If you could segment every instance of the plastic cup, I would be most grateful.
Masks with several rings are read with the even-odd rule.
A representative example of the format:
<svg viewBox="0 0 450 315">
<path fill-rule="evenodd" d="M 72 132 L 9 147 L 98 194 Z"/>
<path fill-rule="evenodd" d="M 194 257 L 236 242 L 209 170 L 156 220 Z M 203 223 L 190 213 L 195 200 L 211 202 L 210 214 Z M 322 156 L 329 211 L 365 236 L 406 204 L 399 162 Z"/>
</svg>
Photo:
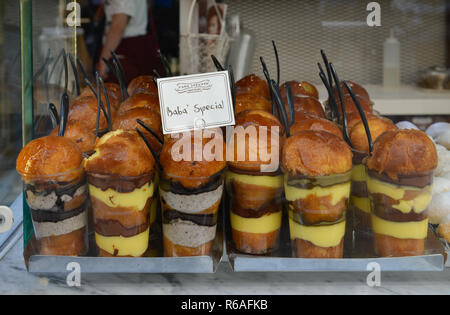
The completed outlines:
<svg viewBox="0 0 450 315">
<path fill-rule="evenodd" d="M 129 177 L 114 175 L 106 175 L 89 173 L 88 178 L 90 197 L 93 210 L 96 243 L 99 250 L 99 256 L 104 257 L 140 257 L 144 256 L 149 246 L 150 216 L 151 207 L 156 187 L 154 179 L 156 173 L 153 172 L 133 177 Z"/>
<path fill-rule="evenodd" d="M 24 191 L 27 203 L 30 209 L 36 238 L 39 242 L 40 248 L 38 254 L 42 255 L 61 256 L 78 256 L 86 254 L 88 249 L 87 232 L 87 211 L 86 203 L 88 195 L 86 185 L 86 179 L 84 171 L 81 166 L 80 168 L 63 173 L 43 176 L 34 176 L 26 174 L 21 174 L 24 185 Z"/>
<path fill-rule="evenodd" d="M 351 172 L 343 174 L 319 177 L 290 176 L 289 174 L 285 174 L 285 192 L 289 217 L 290 236 L 291 240 L 293 257 L 301 258 L 343 258 L 344 239 L 346 224 L 346 213 L 350 196 L 351 180 Z"/>
<path fill-rule="evenodd" d="M 224 173 L 220 172 L 208 177 L 188 177 L 176 176 L 164 173 L 161 174 L 159 189 L 162 211 L 164 256 L 169 257 L 202 256 L 210 256 L 216 235 L 219 206 L 222 200 L 224 181 Z"/>
<path fill-rule="evenodd" d="M 279 173 L 268 174 L 264 173 L 248 172 L 243 172 L 231 167 L 227 174 L 227 190 L 231 199 L 230 204 L 230 219 L 232 235 L 235 248 L 242 253 L 260 255 L 269 254 L 279 249 L 279 240 L 282 218 L 282 207 L 283 175 Z"/>
<path fill-rule="evenodd" d="M 428 233 L 428 206 L 432 198 L 432 190 L 433 174 L 431 173 L 425 175 L 415 176 L 398 176 L 398 179 L 393 180 L 385 175 L 369 170 L 367 184 L 369 195 L 371 202 L 371 217 L 375 243 L 375 248 L 378 255 L 384 257 L 420 256 L 424 253 L 425 243 Z"/>
</svg>

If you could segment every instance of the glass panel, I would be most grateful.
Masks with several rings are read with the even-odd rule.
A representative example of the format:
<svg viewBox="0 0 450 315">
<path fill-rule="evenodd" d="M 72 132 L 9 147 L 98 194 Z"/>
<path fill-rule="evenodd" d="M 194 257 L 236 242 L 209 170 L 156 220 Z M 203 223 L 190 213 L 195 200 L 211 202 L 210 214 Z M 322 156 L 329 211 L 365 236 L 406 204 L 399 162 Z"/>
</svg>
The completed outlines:
<svg viewBox="0 0 450 315">
<path fill-rule="evenodd" d="M 20 32 L 19 1 L 0 1 L 0 205 L 10 205 L 17 197 L 20 193 L 21 187 L 20 179 L 15 170 L 15 161 L 21 147 L 22 142 L 21 91 L 21 79 Z"/>
</svg>

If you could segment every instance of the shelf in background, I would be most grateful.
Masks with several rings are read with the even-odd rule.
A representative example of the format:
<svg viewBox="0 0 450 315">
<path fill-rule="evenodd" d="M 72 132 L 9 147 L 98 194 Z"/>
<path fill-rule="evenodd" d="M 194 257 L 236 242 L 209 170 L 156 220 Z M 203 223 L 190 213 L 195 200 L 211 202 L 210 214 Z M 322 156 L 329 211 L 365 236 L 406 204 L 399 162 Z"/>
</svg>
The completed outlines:
<svg viewBox="0 0 450 315">
<path fill-rule="evenodd" d="M 365 87 L 368 91 L 375 105 L 374 109 L 376 110 L 385 116 L 409 116 L 440 115 L 450 115 L 450 91 L 437 91 L 427 90 L 412 86 L 403 86 L 397 89 L 391 88 L 385 88 L 381 86 L 373 85 L 366 85 Z M 327 95 L 324 87 L 320 85 L 319 88 L 321 98 L 323 101 L 326 95 Z"/>
</svg>

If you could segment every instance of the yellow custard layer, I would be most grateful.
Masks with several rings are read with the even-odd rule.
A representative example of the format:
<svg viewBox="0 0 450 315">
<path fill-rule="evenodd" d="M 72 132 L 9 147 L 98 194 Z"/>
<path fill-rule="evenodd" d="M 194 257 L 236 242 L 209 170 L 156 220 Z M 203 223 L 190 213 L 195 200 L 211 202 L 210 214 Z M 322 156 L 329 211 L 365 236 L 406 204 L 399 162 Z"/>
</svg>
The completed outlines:
<svg viewBox="0 0 450 315">
<path fill-rule="evenodd" d="M 289 218 L 289 223 L 291 240 L 299 239 L 311 242 L 313 244 L 316 246 L 325 248 L 338 246 L 341 242 L 344 236 L 345 232 L 346 223 L 345 221 L 332 225 L 311 226 L 307 226 L 301 225 Z"/>
<path fill-rule="evenodd" d="M 104 203 L 108 206 L 113 208 L 117 207 L 132 208 L 137 210 L 135 211 L 142 211 L 147 203 L 148 198 L 152 197 L 154 193 L 154 182 L 143 185 L 141 188 L 137 188 L 131 192 L 127 193 L 121 193 L 109 188 L 105 191 L 92 185 L 89 185 L 89 189 L 91 196 L 92 196 Z"/>
<path fill-rule="evenodd" d="M 394 237 L 400 239 L 416 239 L 418 240 L 427 238 L 428 228 L 428 219 L 422 221 L 416 222 L 397 222 L 387 221 L 380 218 L 372 214 L 372 226 L 375 233 L 389 236 Z"/>
<path fill-rule="evenodd" d="M 411 212 L 412 211 L 413 211 L 418 214 L 419 214 L 427 210 L 427 208 L 431 201 L 432 197 L 431 193 L 425 193 L 418 195 L 415 199 L 411 200 L 400 200 L 399 204 L 395 205 L 392 206 L 392 208 L 396 209 L 406 214 Z"/>
<path fill-rule="evenodd" d="M 279 188 L 283 187 L 283 175 L 276 176 L 252 175 L 239 174 L 229 171 L 228 171 L 226 176 L 228 181 L 232 181 L 231 180 L 240 182 L 244 184 L 260 186 L 264 186 L 272 188 Z"/>
<path fill-rule="evenodd" d="M 230 217 L 231 225 L 233 229 L 238 231 L 248 233 L 263 234 L 270 233 L 281 228 L 282 211 L 274 213 L 267 214 L 259 218 L 245 218 L 237 215 L 230 211 Z"/>
<path fill-rule="evenodd" d="M 334 206 L 344 198 L 348 199 L 350 195 L 351 182 L 339 184 L 324 188 L 316 185 L 313 189 L 306 189 L 300 188 L 293 186 L 287 185 L 287 177 L 285 180 L 285 193 L 287 201 L 295 201 L 301 199 L 305 199 L 311 195 L 316 195 L 316 197 L 320 197 L 331 196 L 331 204 Z"/>
<path fill-rule="evenodd" d="M 365 182 L 367 179 L 367 170 L 365 165 L 361 164 L 357 165 L 354 165 L 352 171 L 351 180 L 354 182 Z"/>
<path fill-rule="evenodd" d="M 420 188 L 407 186 L 400 186 L 389 183 L 384 182 L 369 176 L 367 180 L 368 191 L 373 194 L 383 194 L 395 200 L 399 200 L 403 199 L 406 191 L 413 191 L 417 192 L 422 190 L 424 194 L 431 194 L 432 190 L 432 185 L 428 186 L 424 188 Z"/>
<path fill-rule="evenodd" d="M 351 204 L 359 209 L 364 212 L 368 214 L 372 213 L 371 212 L 371 203 L 369 198 L 364 198 L 353 196 L 351 196 Z"/>
<path fill-rule="evenodd" d="M 127 238 L 122 236 L 114 237 L 108 237 L 95 233 L 95 237 L 97 246 L 108 253 L 114 255 L 117 251 L 117 256 L 126 256 L 139 257 L 143 255 L 148 248 L 149 240 L 149 228 L 144 232 L 132 237 Z"/>
</svg>

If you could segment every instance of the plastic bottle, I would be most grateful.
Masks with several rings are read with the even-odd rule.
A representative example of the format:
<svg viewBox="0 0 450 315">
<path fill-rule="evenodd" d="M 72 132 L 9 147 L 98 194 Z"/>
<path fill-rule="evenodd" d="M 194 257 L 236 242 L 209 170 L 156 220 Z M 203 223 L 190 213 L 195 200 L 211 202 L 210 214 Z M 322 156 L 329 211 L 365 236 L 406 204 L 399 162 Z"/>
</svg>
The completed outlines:
<svg viewBox="0 0 450 315">
<path fill-rule="evenodd" d="M 383 74 L 383 86 L 393 88 L 400 86 L 400 43 L 394 35 L 394 29 L 391 29 L 390 37 L 385 40 L 384 47 L 384 51 Z"/>
</svg>

